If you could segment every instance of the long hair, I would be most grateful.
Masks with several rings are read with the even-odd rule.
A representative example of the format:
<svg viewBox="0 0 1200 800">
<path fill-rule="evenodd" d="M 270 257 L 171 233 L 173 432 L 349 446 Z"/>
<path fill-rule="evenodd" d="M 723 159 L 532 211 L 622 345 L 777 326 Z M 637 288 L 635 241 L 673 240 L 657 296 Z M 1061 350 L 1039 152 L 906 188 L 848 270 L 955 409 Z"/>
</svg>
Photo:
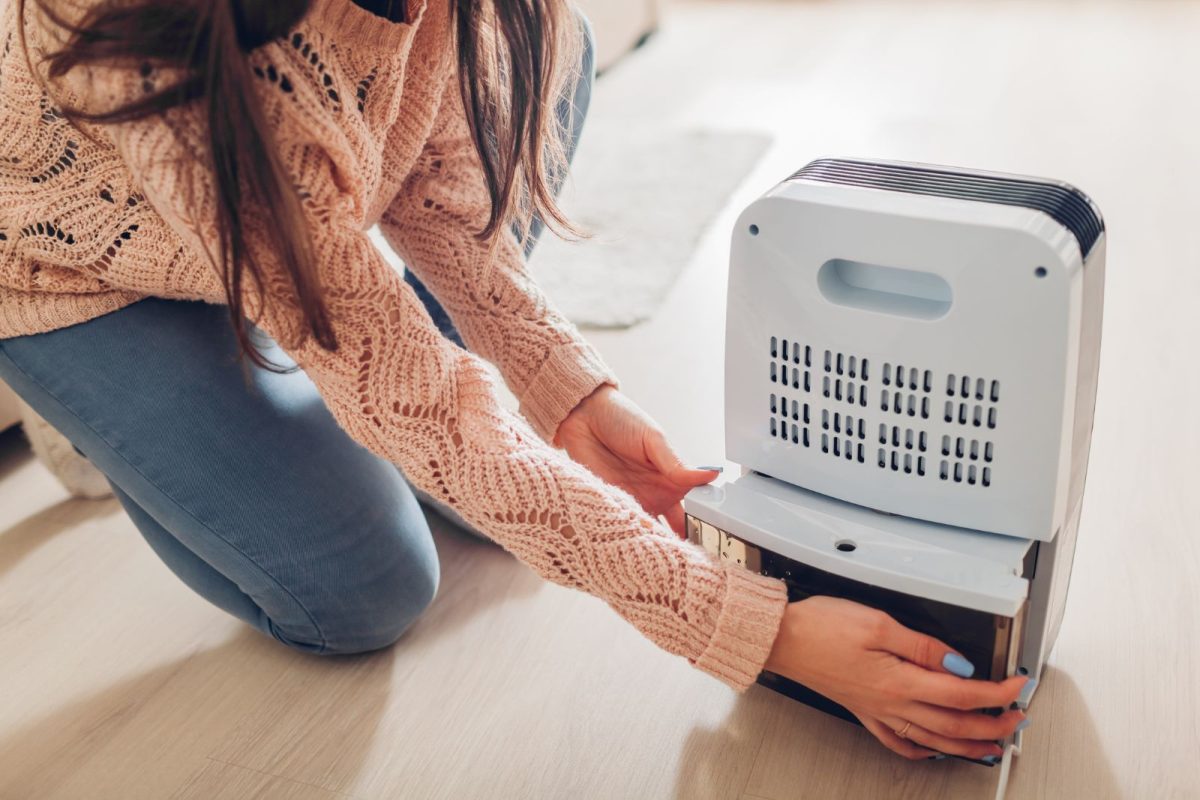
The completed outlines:
<svg viewBox="0 0 1200 800">
<path fill-rule="evenodd" d="M 277 153 L 272 133 L 253 92 L 254 76 L 244 54 L 266 43 L 287 36 L 309 11 L 311 0 L 102 0 L 78 22 L 68 23 L 49 0 L 33 0 L 44 14 L 68 34 L 64 47 L 48 56 L 48 75 L 57 79 L 80 65 L 149 63 L 176 69 L 182 76 L 176 83 L 113 109 L 95 112 L 63 108 L 68 117 L 101 124 L 133 121 L 199 102 L 206 126 L 208 157 L 216 190 L 217 260 L 240 351 L 261 367 L 273 368 L 252 343 L 247 318 L 246 283 L 261 291 L 266 273 L 250 254 L 242 219 L 249 204 L 271 209 L 273 223 L 266 231 L 265 251 L 277 254 L 302 317 L 302 330 L 326 350 L 336 350 L 337 341 L 320 283 L 316 259 L 298 195 Z M 535 215 L 562 232 L 574 230 L 555 202 L 553 186 L 563 165 L 564 131 L 555 112 L 555 102 L 568 80 L 579 33 L 565 0 L 427 0 L 451 3 L 460 92 L 490 200 L 487 224 L 474 234 L 489 242 L 509 225 L 524 234 Z M 18 0 L 18 19 L 24 20 L 26 0 Z"/>
</svg>

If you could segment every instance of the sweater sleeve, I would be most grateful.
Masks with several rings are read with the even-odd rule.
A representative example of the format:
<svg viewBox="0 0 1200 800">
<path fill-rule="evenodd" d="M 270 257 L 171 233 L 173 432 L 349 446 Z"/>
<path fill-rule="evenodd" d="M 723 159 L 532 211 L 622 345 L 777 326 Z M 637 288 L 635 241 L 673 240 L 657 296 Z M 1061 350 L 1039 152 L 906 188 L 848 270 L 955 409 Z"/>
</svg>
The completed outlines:
<svg viewBox="0 0 1200 800">
<path fill-rule="evenodd" d="M 385 238 L 445 308 L 470 349 L 496 365 L 520 402 L 522 413 L 545 439 L 552 442 L 559 424 L 578 403 L 603 383 L 616 384 L 616 378 L 597 353 L 553 306 L 531 277 L 520 244 L 507 228 L 492 242 L 482 242 L 473 234 L 486 224 L 490 202 L 455 78 L 443 88 L 440 109 L 431 134 L 414 168 L 379 222 Z"/>
<path fill-rule="evenodd" d="M 340 424 L 360 443 L 399 466 L 414 484 L 451 507 L 546 579 L 599 596 L 660 647 L 684 657 L 739 689 L 756 680 L 777 633 L 785 597 L 782 584 L 713 560 L 648 517 L 631 497 L 606 484 L 535 434 L 523 420 L 502 407 L 483 361 L 442 338 L 409 286 L 389 267 L 363 234 L 343 227 L 322 246 L 323 274 L 340 345 L 336 353 L 323 350 L 310 339 L 286 348 L 312 378 Z M 269 311 L 263 327 L 287 340 L 291 326 Z"/>
<path fill-rule="evenodd" d="M 359 443 L 400 467 L 411 482 L 451 507 L 542 576 L 601 598 L 652 641 L 738 689 L 750 685 L 762 669 L 777 632 L 786 599 L 783 584 L 711 558 L 646 515 L 632 497 L 605 483 L 539 437 L 522 418 L 502 407 L 488 369 L 479 357 L 452 344 L 439 333 L 415 294 L 370 242 L 357 205 L 340 191 L 334 164 L 321 145 L 309 141 L 282 145 L 282 159 L 305 194 L 303 203 L 339 348 L 330 352 L 303 334 L 295 304 L 276 258 L 260 234 L 272 222 L 268 209 L 248 209 L 244 216 L 250 253 L 265 272 L 262 296 L 250 287 L 252 316 L 311 377 L 339 424 Z M 176 131 L 186 128 L 171 116 L 105 128 L 157 213 L 144 232 L 168 231 L 195 252 L 215 252 L 212 178 L 199 159 L 181 157 Z M 115 260 L 104 279 L 116 287 L 139 287 L 144 280 Z"/>
</svg>

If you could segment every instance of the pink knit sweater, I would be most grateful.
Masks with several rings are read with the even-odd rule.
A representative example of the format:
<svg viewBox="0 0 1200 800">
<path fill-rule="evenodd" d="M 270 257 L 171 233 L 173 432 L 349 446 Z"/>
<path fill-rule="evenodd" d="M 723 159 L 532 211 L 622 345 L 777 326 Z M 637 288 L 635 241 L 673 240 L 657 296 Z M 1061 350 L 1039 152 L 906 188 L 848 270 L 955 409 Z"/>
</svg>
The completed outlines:
<svg viewBox="0 0 1200 800">
<path fill-rule="evenodd" d="M 391 23 L 342 0 L 318 0 L 295 32 L 248 55 L 258 79 L 257 93 L 276 134 L 282 158 L 303 199 L 340 348 L 330 353 L 302 335 L 282 278 L 267 281 L 268 300 L 252 309 L 259 322 L 311 376 L 338 421 L 355 440 L 399 466 L 414 484 L 446 503 L 544 577 L 598 596 L 660 646 L 740 689 L 754 681 L 770 651 L 786 600 L 782 584 L 715 561 L 647 516 L 636 502 L 548 444 L 562 419 L 597 386 L 616 381 L 602 361 L 534 285 L 511 236 L 491 250 L 472 236 L 486 218 L 488 200 L 456 85 L 448 0 L 410 1 L 410 23 Z M 12 1 L 4 3 L 0 65 L 0 339 L 79 324 L 149 296 L 223 302 L 222 284 L 208 256 L 216 240 L 212 182 L 201 155 L 203 129 L 194 107 L 126 125 L 79 128 L 62 117 L 59 104 L 99 110 L 140 95 L 172 79 L 149 64 L 75 70 L 47 96 L 29 72 L 60 35 L 28 4 L 26 27 L 30 60 L 22 50 Z M 439 334 L 418 300 L 365 234 L 377 222 L 396 251 L 445 305 L 472 352 L 455 347 Z M 496 364 L 521 403 L 522 418 L 503 409 L 482 357 Z M 270 209 L 251 210 L 246 221 L 255 257 L 270 270 L 275 261 L 252 233 L 271 224 Z M 69 12 L 83 11 L 89 0 L 73 0 Z"/>
</svg>

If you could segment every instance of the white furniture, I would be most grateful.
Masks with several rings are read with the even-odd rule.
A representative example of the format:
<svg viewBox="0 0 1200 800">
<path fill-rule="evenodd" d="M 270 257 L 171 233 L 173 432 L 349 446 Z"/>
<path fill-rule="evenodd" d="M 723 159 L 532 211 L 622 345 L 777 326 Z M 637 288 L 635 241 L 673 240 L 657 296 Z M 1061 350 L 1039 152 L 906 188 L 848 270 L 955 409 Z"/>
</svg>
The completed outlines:
<svg viewBox="0 0 1200 800">
<path fill-rule="evenodd" d="M 659 0 L 577 0 L 579 7 L 591 22 L 597 43 L 597 69 L 601 71 L 611 66 L 657 27 L 659 19 Z"/>
<path fill-rule="evenodd" d="M 19 423 L 23 425 L 25 436 L 39 459 L 55 476 L 73 497 L 97 499 L 110 496 L 111 490 L 105 477 L 85 458 L 76 451 L 70 441 L 18 398 L 13 391 L 0 381 L 0 432 Z"/>
</svg>

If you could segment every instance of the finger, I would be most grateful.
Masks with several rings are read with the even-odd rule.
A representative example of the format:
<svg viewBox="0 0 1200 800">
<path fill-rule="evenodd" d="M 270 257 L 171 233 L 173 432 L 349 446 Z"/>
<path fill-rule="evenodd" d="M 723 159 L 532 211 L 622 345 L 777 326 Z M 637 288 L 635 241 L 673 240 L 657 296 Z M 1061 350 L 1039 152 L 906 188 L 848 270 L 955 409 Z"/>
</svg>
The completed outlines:
<svg viewBox="0 0 1200 800">
<path fill-rule="evenodd" d="M 889 617 L 890 623 L 885 623 L 880 645 L 886 651 L 926 669 L 953 674 L 962 678 L 969 678 L 974 674 L 975 668 L 968 660 L 938 639 L 907 628 Z"/>
<path fill-rule="evenodd" d="M 710 483 L 720 474 L 720 470 L 704 469 L 694 469 L 686 467 L 661 432 L 655 432 L 648 437 L 645 450 L 647 456 L 654 468 L 669 479 L 673 484 L 686 488 L 703 485 Z"/>
<path fill-rule="evenodd" d="M 982 760 L 989 757 L 999 758 L 1003 756 L 1003 749 L 993 741 L 951 738 L 932 732 L 913 722 L 905 731 L 905 738 L 915 745 L 924 747 L 937 752 L 969 758 L 975 760 Z M 885 717 L 881 722 L 888 726 L 895 726 L 895 730 L 902 730 L 907 723 L 895 717 Z"/>
<path fill-rule="evenodd" d="M 686 529 L 685 514 L 682 505 L 677 503 L 665 510 L 663 514 L 668 524 L 675 533 L 682 539 L 686 539 Z"/>
<path fill-rule="evenodd" d="M 698 468 L 689 468 L 685 467 L 667 477 L 676 486 L 688 489 L 712 483 L 722 473 L 722 469 Z"/>
<path fill-rule="evenodd" d="M 678 456 L 668 443 L 661 431 L 655 430 L 648 434 L 645 443 L 645 453 L 652 465 L 661 473 L 671 475 L 686 469 Z"/>
<path fill-rule="evenodd" d="M 876 737 L 885 747 L 903 757 L 912 760 L 921 760 L 935 757 L 938 753 L 920 746 L 911 741 L 897 736 L 895 732 L 884 723 L 874 718 L 862 715 L 856 715 L 870 733 Z M 897 730 L 902 727 L 903 723 L 895 729 Z"/>
<path fill-rule="evenodd" d="M 1000 682 L 961 679 L 952 675 L 925 670 L 914 665 L 902 665 L 897 671 L 897 679 L 902 683 L 909 698 L 952 709 L 971 710 L 990 708 L 1006 708 L 1015 702 L 1028 678 L 1021 676 L 1016 676 Z"/>
<path fill-rule="evenodd" d="M 899 714 L 932 733 L 953 739 L 993 741 L 1010 737 L 1026 719 L 1026 715 L 1019 711 L 1009 711 L 998 716 L 971 711 L 953 710 L 921 703 L 913 703 Z"/>
</svg>

